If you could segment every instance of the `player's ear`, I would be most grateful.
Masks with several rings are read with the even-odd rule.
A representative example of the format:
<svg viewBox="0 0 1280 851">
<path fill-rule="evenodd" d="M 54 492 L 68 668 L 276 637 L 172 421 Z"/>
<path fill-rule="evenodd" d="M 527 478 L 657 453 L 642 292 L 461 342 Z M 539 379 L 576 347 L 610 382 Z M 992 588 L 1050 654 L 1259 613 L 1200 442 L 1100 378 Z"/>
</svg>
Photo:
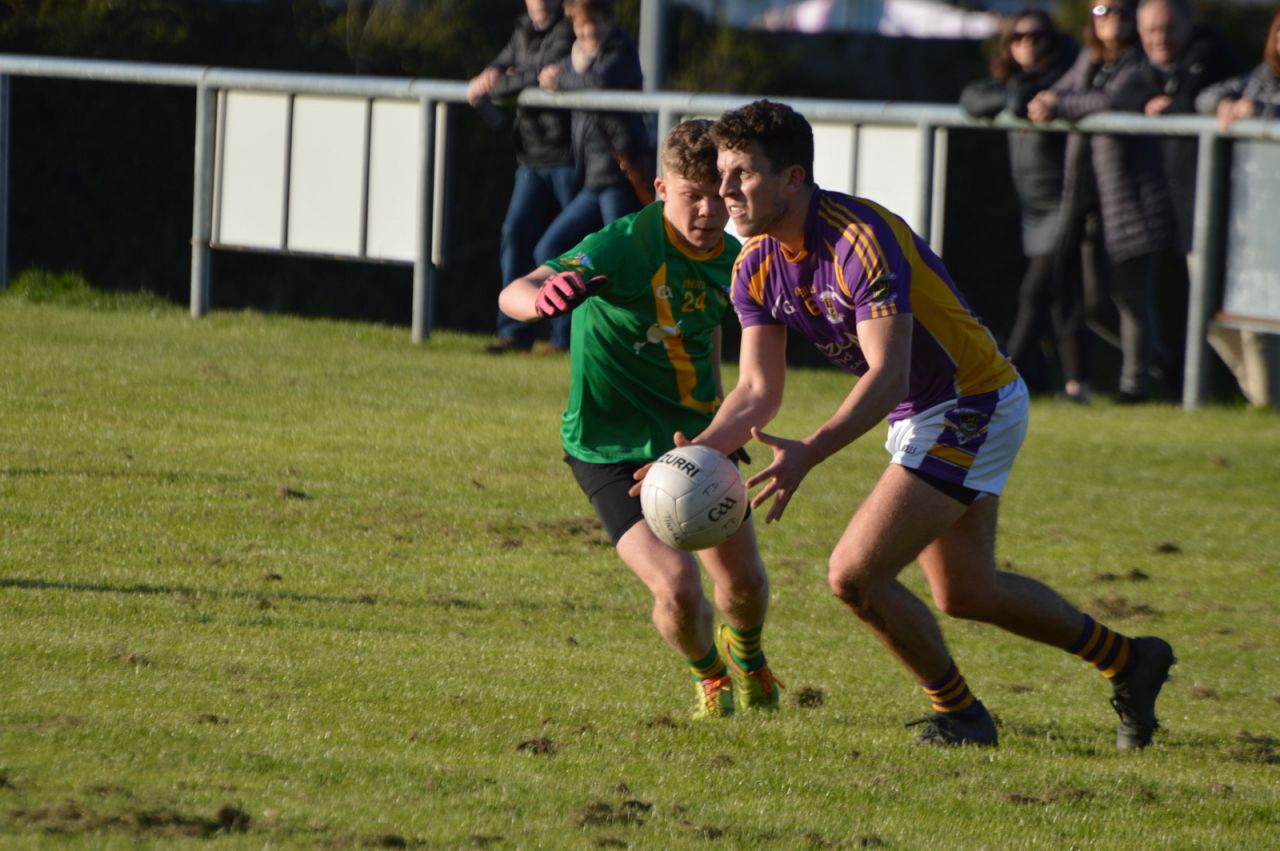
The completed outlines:
<svg viewBox="0 0 1280 851">
<path fill-rule="evenodd" d="M 785 184 L 786 188 L 795 191 L 803 189 L 806 185 L 807 175 L 806 169 L 802 166 L 798 165 L 787 166 Z"/>
<path fill-rule="evenodd" d="M 665 202 L 667 200 L 666 193 L 666 186 L 664 180 L 660 177 L 655 177 L 654 184 L 655 193 L 657 198 Z"/>
</svg>

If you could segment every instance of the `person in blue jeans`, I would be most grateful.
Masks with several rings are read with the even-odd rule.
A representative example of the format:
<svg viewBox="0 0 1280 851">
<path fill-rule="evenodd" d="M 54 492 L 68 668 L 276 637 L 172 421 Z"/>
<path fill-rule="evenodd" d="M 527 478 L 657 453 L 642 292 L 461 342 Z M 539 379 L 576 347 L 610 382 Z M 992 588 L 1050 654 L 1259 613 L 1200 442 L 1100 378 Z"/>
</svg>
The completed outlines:
<svg viewBox="0 0 1280 851">
<path fill-rule="evenodd" d="M 562 110 L 517 108 L 513 128 L 517 162 L 514 185 L 501 232 L 500 268 L 504 285 L 535 265 L 535 246 L 547 227 L 575 196 L 580 184 L 571 144 L 571 122 L 569 114 Z M 492 103 L 493 99 L 516 97 L 526 87 L 537 86 L 540 71 L 568 56 L 574 41 L 573 27 L 559 0 L 526 0 L 527 13 L 516 19 L 513 32 L 506 46 L 468 85 L 468 100 L 483 116 L 497 123 L 506 119 Z M 534 338 L 533 326 L 513 319 L 498 310 L 496 322 L 497 342 L 486 349 L 493 354 L 531 350 Z"/>
<path fill-rule="evenodd" d="M 542 235 L 533 252 L 536 264 L 562 255 L 588 235 L 621 217 L 641 209 L 642 203 L 621 163 L 637 166 L 654 158 L 643 119 L 637 113 L 573 111 L 572 116 L 572 149 L 583 186 Z M 614 23 L 611 0 L 574 0 L 567 5 L 576 37 L 569 55 L 539 73 L 539 86 L 550 92 L 595 89 L 640 89 L 644 79 L 635 42 Z M 568 351 L 571 313 L 551 320 L 550 347 L 553 351 Z M 653 173 L 644 173 L 640 181 L 652 183 Z"/>
</svg>

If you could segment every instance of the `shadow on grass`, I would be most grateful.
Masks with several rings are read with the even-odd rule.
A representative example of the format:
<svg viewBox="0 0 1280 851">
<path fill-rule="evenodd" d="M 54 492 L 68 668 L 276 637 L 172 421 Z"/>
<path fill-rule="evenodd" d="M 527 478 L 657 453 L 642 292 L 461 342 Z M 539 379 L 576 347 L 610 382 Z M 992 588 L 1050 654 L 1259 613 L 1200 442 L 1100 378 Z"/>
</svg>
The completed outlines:
<svg viewBox="0 0 1280 851">
<path fill-rule="evenodd" d="M 338 595 L 307 594 L 280 590 L 244 589 L 231 590 L 201 588 L 179 585 L 160 585 L 145 583 L 122 584 L 58 581 L 17 577 L 0 577 L 0 589 L 12 588 L 22 590 L 162 596 L 170 596 L 180 599 L 204 597 L 250 600 L 260 608 L 271 608 L 273 601 L 283 602 L 365 606 L 386 605 L 407 609 L 430 608 L 469 611 L 508 607 L 526 611 L 578 612 L 600 610 L 600 606 L 568 598 L 537 602 L 521 599 L 484 602 L 452 594 L 433 594 L 421 600 L 406 600 L 400 597 L 380 598 L 372 594 Z M 277 575 L 269 574 L 264 577 L 267 581 L 278 581 Z"/>
<path fill-rule="evenodd" d="M 316 603 L 346 605 L 371 605 L 379 602 L 372 594 L 360 594 L 351 596 L 307 594 L 283 591 L 241 590 L 220 590 L 202 589 L 185 586 L 156 585 L 141 583 L 116 585 L 106 583 L 54 581 L 15 577 L 2 577 L 0 581 L 0 589 L 6 588 L 99 593 L 174 596 L 179 598 L 205 596 L 255 600 L 270 599 L 303 603 Z M 425 601 L 427 606 L 451 608 L 483 608 L 479 603 L 452 597 L 433 597 Z M 395 601 L 392 605 L 407 606 L 404 601 Z"/>
</svg>

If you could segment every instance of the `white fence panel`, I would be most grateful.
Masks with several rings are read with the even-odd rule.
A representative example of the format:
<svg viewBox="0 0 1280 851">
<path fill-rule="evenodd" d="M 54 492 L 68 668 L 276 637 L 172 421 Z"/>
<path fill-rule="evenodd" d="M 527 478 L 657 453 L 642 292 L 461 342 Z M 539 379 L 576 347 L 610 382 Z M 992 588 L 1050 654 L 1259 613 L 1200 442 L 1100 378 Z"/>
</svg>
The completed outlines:
<svg viewBox="0 0 1280 851">
<path fill-rule="evenodd" d="M 288 250 L 357 257 L 361 254 L 362 238 L 367 101 L 363 99 L 299 96 L 294 101 L 289 205 Z"/>
<path fill-rule="evenodd" d="M 283 94 L 232 91 L 221 94 L 222 117 L 216 184 L 220 189 L 215 198 L 214 244 L 251 248 L 278 250 L 283 248 L 286 157 L 290 97 Z"/>
<path fill-rule="evenodd" d="M 418 188 L 420 183 L 419 148 L 420 105 L 415 102 L 378 100 L 374 102 L 372 118 L 367 254 L 374 259 L 413 262 L 419 235 Z"/>
</svg>

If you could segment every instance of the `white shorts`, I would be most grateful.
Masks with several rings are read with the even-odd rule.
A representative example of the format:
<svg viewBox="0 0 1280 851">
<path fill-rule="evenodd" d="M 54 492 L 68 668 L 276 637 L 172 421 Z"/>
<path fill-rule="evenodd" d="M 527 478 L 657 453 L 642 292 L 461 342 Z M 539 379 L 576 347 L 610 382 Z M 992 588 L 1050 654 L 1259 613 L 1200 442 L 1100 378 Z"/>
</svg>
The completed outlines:
<svg viewBox="0 0 1280 851">
<path fill-rule="evenodd" d="M 998 496 L 1008 479 L 1013 463 L 1027 433 L 1030 394 L 1022 378 L 1018 379 L 994 392 L 951 400 L 891 425 L 885 446 L 892 456 L 892 462 L 950 484 Z"/>
</svg>

